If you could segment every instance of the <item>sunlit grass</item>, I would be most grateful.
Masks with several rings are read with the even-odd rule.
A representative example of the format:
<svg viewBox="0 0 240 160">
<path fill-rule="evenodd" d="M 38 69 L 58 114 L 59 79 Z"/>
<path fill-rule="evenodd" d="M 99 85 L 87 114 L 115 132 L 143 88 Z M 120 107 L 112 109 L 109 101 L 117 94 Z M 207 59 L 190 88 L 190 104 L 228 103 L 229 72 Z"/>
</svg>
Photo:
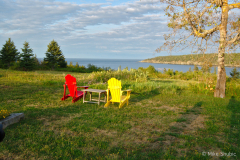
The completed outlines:
<svg viewBox="0 0 240 160">
<path fill-rule="evenodd" d="M 104 108 L 104 102 L 99 105 L 93 104 L 82 103 L 82 99 L 72 104 L 70 98 L 62 102 L 64 78 L 69 72 L 39 71 L 27 72 L 4 70 L 0 70 L 0 110 L 6 109 L 11 113 L 16 113 L 23 112 L 26 119 L 5 128 L 6 136 L 4 140 L 0 145 L 0 159 L 103 159 L 205 159 L 218 158 L 208 155 L 204 156 L 201 152 L 212 152 L 235 153 L 240 156 L 240 126 L 239 122 L 240 116 L 240 101 L 238 89 L 239 85 L 238 82 L 229 81 L 227 89 L 227 97 L 223 99 L 219 98 L 214 98 L 212 92 L 205 93 L 205 86 L 201 86 L 201 82 L 192 80 L 165 79 L 148 77 L 146 81 L 136 82 L 136 79 L 127 79 L 128 74 L 114 73 L 122 82 L 122 89 L 132 89 L 130 101 L 129 105 L 119 109 L 117 104 L 110 105 L 108 108 Z M 101 73 L 86 74 L 80 73 L 69 73 L 77 78 L 77 86 L 89 85 L 89 88 L 106 89 L 108 84 L 102 79 Z M 238 157 L 225 157 L 225 159 L 237 159 Z M 189 87 L 189 84 L 195 85 L 199 88 Z"/>
</svg>

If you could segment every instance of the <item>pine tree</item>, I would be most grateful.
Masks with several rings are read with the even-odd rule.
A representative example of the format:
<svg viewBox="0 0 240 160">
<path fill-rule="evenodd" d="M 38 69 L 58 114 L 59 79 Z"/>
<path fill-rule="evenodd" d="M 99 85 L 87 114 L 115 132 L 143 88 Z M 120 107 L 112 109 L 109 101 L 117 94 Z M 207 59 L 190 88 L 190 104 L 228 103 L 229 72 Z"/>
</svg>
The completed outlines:
<svg viewBox="0 0 240 160">
<path fill-rule="evenodd" d="M 34 51 L 30 48 L 29 43 L 25 41 L 23 45 L 24 47 L 22 49 L 22 54 L 20 54 L 20 65 L 21 69 L 26 70 L 34 70 L 36 63 L 34 57 L 31 56 L 35 55 L 31 53 Z"/>
<path fill-rule="evenodd" d="M 66 68 L 67 66 L 67 64 L 61 50 L 60 51 L 60 47 L 56 41 L 53 40 L 49 43 L 48 48 L 48 49 L 46 53 L 46 58 L 44 58 L 44 62 L 46 65 L 47 66 L 51 68 L 52 69 L 58 68 L 58 67 L 62 68 Z"/>
<path fill-rule="evenodd" d="M 230 74 L 233 79 L 237 79 L 240 78 L 240 72 L 237 71 L 236 67 L 234 67 L 234 68 L 230 73 Z"/>
<path fill-rule="evenodd" d="M 10 37 L 3 46 L 2 50 L 0 52 L 0 56 L 1 66 L 4 68 L 8 68 L 12 65 L 19 59 L 18 54 L 19 56 L 19 53 L 15 46 L 13 40 L 12 42 Z"/>
</svg>

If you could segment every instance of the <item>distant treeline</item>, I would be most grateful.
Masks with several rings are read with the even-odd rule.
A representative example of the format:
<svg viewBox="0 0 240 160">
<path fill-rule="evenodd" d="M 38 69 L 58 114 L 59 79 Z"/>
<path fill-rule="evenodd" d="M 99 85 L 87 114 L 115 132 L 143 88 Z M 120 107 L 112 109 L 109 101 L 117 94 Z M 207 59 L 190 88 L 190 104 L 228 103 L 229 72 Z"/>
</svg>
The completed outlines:
<svg viewBox="0 0 240 160">
<path fill-rule="evenodd" d="M 159 56 L 154 58 L 146 59 L 140 62 L 156 63 L 173 64 L 194 65 L 200 65 L 207 64 L 211 66 L 216 65 L 218 65 L 217 61 L 218 59 L 218 55 L 215 53 L 211 53 L 209 54 L 195 54 L 187 55 L 171 56 L 173 55 L 167 56 Z M 231 66 L 240 67 L 240 53 L 233 53 L 229 54 L 225 54 L 225 66 Z"/>
<path fill-rule="evenodd" d="M 109 67 L 103 68 L 95 66 L 89 63 L 87 67 L 83 66 L 79 66 L 77 62 L 76 65 L 72 65 L 72 62 L 68 65 L 58 43 L 54 40 L 51 41 L 47 47 L 46 56 L 43 60 L 44 61 L 39 62 L 35 54 L 35 56 L 34 57 L 33 51 L 30 47 L 29 43 L 24 41 L 23 48 L 21 48 L 22 52 L 20 52 L 17 50 L 15 45 L 13 41 L 12 41 L 10 37 L 3 46 L 1 50 L 0 51 L 0 68 L 6 69 L 19 70 L 25 71 L 42 70 L 46 70 L 67 71 L 74 72 L 89 73 L 95 71 L 99 71 L 110 70 L 110 68 Z"/>
</svg>

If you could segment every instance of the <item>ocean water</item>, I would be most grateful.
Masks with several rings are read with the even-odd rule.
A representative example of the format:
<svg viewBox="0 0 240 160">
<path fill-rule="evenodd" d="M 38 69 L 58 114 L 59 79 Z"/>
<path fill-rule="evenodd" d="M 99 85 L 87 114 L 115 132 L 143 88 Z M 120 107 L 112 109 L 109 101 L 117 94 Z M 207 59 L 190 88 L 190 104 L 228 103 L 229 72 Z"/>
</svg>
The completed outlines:
<svg viewBox="0 0 240 160">
<path fill-rule="evenodd" d="M 69 65 L 71 61 L 74 66 L 78 61 L 79 66 L 83 66 L 87 67 L 89 63 L 98 67 L 109 67 L 112 69 L 113 69 L 117 70 L 120 65 L 122 70 L 123 69 L 127 67 L 128 67 L 129 71 L 132 67 L 133 69 L 137 69 L 140 67 L 146 68 L 150 65 L 155 66 L 153 67 L 159 71 L 163 72 L 164 67 L 165 68 L 168 70 L 169 69 L 173 69 L 173 71 L 178 71 L 187 72 L 191 66 L 192 71 L 194 67 L 194 65 L 184 65 L 170 64 L 166 64 L 148 63 L 144 63 L 138 62 L 144 59 L 92 59 L 74 58 L 66 58 L 66 60 Z M 228 75 L 229 77 L 231 72 L 233 68 L 231 67 L 225 67 L 227 76 Z M 211 70 L 212 74 L 214 71 L 214 67 L 212 67 Z M 44 59 L 42 58 L 38 58 L 39 61 L 41 61 Z M 240 68 L 237 68 L 238 71 L 240 71 Z M 202 67 L 198 66 L 199 69 L 202 69 L 200 68 Z"/>
</svg>

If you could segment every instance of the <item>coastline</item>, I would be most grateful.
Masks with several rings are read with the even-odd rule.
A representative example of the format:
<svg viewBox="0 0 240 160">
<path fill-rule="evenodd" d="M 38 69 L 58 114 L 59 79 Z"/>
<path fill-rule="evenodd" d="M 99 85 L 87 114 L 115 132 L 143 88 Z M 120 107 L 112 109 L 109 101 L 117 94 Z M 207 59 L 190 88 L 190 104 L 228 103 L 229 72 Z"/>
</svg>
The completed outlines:
<svg viewBox="0 0 240 160">
<path fill-rule="evenodd" d="M 195 62 L 191 61 L 183 62 L 179 61 L 167 62 L 152 60 L 143 60 L 138 62 L 145 63 L 154 63 L 165 64 L 169 64 L 184 65 L 202 65 L 202 63 L 200 62 Z M 225 64 L 225 67 L 240 67 L 240 65 L 235 65 Z M 212 64 L 212 66 L 219 66 L 216 64 Z"/>
</svg>

